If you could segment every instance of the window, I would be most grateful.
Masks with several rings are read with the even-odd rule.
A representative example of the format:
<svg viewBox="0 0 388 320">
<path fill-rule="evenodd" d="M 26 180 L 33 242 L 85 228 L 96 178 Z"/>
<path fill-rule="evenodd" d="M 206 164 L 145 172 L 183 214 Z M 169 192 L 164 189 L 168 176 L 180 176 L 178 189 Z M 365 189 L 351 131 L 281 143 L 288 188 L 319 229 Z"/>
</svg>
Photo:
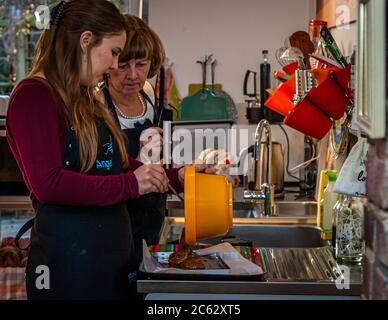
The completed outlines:
<svg viewBox="0 0 388 320">
<path fill-rule="evenodd" d="M 358 41 L 359 45 L 357 67 L 357 86 L 356 90 L 357 122 L 362 130 L 372 139 L 385 138 L 386 132 L 386 45 L 387 41 L 386 36 L 386 0 L 360 0 L 359 10 Z"/>
<path fill-rule="evenodd" d="M 0 3 L 0 94 L 9 94 L 16 82 L 25 77 L 31 66 L 35 44 L 39 37 L 41 30 L 35 27 L 35 18 L 34 13 L 38 5 L 46 5 L 51 9 L 59 0 L 7 0 Z M 138 12 L 140 6 L 135 7 L 135 1 L 137 4 L 140 0 L 110 0 L 123 12 Z"/>
</svg>

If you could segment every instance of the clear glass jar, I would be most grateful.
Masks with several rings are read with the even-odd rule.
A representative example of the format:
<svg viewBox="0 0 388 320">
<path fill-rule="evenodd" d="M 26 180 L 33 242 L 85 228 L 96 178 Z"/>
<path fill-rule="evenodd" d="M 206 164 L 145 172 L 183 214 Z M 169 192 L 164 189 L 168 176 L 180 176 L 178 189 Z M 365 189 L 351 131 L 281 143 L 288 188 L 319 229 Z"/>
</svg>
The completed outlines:
<svg viewBox="0 0 388 320">
<path fill-rule="evenodd" d="M 333 208 L 332 223 L 332 246 L 335 252 L 336 244 L 336 234 L 337 222 L 337 218 L 338 212 L 341 206 L 343 199 L 344 195 L 340 194 L 338 194 L 338 199 L 335 204 Z"/>
<path fill-rule="evenodd" d="M 349 196 L 344 196 L 341 204 L 337 207 L 336 226 L 336 242 L 335 251 L 337 260 L 342 263 L 361 263 L 364 250 L 364 242 L 362 237 L 363 221 L 363 212 L 359 202 L 355 201 L 355 199 Z"/>
</svg>

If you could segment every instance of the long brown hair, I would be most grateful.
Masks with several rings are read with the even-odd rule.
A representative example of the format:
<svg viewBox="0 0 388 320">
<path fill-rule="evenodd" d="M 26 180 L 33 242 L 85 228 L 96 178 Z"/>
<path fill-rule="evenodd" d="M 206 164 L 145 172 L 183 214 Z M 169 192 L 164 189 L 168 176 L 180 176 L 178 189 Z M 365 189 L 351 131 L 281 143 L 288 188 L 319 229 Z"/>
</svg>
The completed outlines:
<svg viewBox="0 0 388 320">
<path fill-rule="evenodd" d="M 66 114 L 71 122 L 79 141 L 81 172 L 87 172 L 92 168 L 97 158 L 98 136 L 96 118 L 100 118 L 106 123 L 118 146 L 124 167 L 128 167 L 128 158 L 123 134 L 114 121 L 108 109 L 96 99 L 93 93 L 94 87 L 81 85 L 81 54 L 80 37 L 83 32 L 90 31 L 93 35 L 93 43 L 88 48 L 87 54 L 89 75 L 91 71 L 90 49 L 101 43 L 102 39 L 107 36 L 118 35 L 127 29 L 122 15 L 113 4 L 105 0 L 71 0 L 60 4 L 56 8 L 60 13 L 53 11 L 52 24 L 49 29 L 44 30 L 37 43 L 32 69 L 28 76 L 30 79 L 42 73 L 62 100 L 64 105 Z"/>
</svg>

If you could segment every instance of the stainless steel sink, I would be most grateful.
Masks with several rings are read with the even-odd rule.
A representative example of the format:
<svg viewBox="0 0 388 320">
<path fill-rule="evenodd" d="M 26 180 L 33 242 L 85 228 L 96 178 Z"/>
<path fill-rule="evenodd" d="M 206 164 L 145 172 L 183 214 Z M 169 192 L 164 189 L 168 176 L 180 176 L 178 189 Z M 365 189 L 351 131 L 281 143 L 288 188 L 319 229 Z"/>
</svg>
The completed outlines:
<svg viewBox="0 0 388 320">
<path fill-rule="evenodd" d="M 302 218 L 311 217 L 316 217 L 317 206 L 315 201 L 276 201 L 275 204 L 275 217 L 304 217 Z M 260 217 L 262 212 L 260 205 L 252 203 L 246 202 L 233 202 L 233 216 L 237 218 L 249 218 Z"/>
<path fill-rule="evenodd" d="M 312 217 L 316 216 L 317 205 L 315 201 L 275 201 L 275 216 L 286 217 L 284 216 L 301 217 Z M 256 217 L 261 215 L 260 209 L 260 205 L 248 202 L 240 201 L 233 201 L 233 209 L 234 217 L 242 218 L 249 217 Z M 169 216 L 179 217 L 184 215 L 183 203 L 178 200 L 167 200 L 167 208 L 169 211 Z"/>
<path fill-rule="evenodd" d="M 304 225 L 259 225 L 247 224 L 245 225 L 234 225 L 226 236 L 206 239 L 201 239 L 200 242 L 212 244 L 216 244 L 225 241 L 231 241 L 232 243 L 247 242 L 251 241 L 254 247 L 279 248 L 305 248 L 322 247 L 328 244 L 321 239 L 321 229 L 317 227 Z"/>
<path fill-rule="evenodd" d="M 303 200 L 297 200 L 294 194 L 288 194 L 284 199 L 275 201 L 275 216 L 263 217 L 261 207 L 258 203 L 245 202 L 236 192 L 233 204 L 233 211 L 234 225 L 226 237 L 232 237 L 237 238 L 251 242 L 255 247 L 278 248 L 307 248 L 322 247 L 328 244 L 321 239 L 321 229 L 316 227 L 316 220 L 317 204 L 315 201 Z M 165 230 L 162 232 L 166 241 L 177 238 L 177 233 L 182 231 L 184 223 L 184 212 L 183 203 L 177 200 L 169 200 L 167 203 L 170 221 L 174 221 L 171 226 L 172 230 Z M 218 237 L 209 239 L 201 239 L 200 243 L 216 244 L 221 242 L 224 237 Z M 180 227 L 175 223 L 179 221 Z"/>
<path fill-rule="evenodd" d="M 250 223 L 246 224 L 236 224 L 229 230 L 228 235 L 197 240 L 202 244 L 206 244 L 215 245 L 227 241 L 233 244 L 248 243 L 255 247 L 268 248 L 313 248 L 327 246 L 328 242 L 321 239 L 321 229 L 315 226 L 303 225 L 286 225 L 264 224 L 257 224 Z M 174 242 L 178 242 L 184 229 L 184 220 L 180 218 L 167 218 L 163 229 L 160 243 Z"/>
</svg>

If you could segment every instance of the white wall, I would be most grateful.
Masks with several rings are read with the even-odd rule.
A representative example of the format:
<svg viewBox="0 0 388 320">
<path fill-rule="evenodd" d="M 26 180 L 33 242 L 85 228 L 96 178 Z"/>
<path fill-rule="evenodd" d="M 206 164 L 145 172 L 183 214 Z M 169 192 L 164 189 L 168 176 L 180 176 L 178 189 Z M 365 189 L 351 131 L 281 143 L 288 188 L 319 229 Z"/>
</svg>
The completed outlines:
<svg viewBox="0 0 388 320">
<path fill-rule="evenodd" d="M 245 117 L 246 107 L 243 94 L 243 80 L 247 69 L 258 71 L 261 60 L 261 52 L 265 49 L 269 50 L 272 70 L 281 69 L 275 58 L 275 51 L 285 43 L 286 38 L 296 31 L 302 30 L 307 31 L 309 19 L 315 18 L 316 12 L 315 0 L 214 0 L 149 0 L 149 24 L 159 35 L 165 46 L 167 55 L 175 63 L 173 68 L 178 88 L 183 98 L 187 95 L 189 83 L 201 83 L 202 78 L 200 65 L 195 62 L 201 60 L 207 55 L 214 53 L 218 63 L 215 81 L 223 84 L 223 89 L 230 94 L 238 106 L 239 116 L 239 125 L 243 128 L 249 128 L 251 135 L 249 143 L 253 143 L 255 126 L 247 124 Z M 292 151 L 290 155 L 290 169 L 303 161 L 303 135 L 292 129 L 285 126 L 290 136 Z M 284 135 L 277 126 L 273 126 L 273 134 L 274 140 L 279 141 L 286 147 Z M 210 83 L 210 67 L 207 78 Z M 292 180 L 286 173 L 286 181 Z M 272 86 L 276 88 L 277 84 L 273 81 Z M 258 91 L 260 85 L 258 75 Z"/>
<path fill-rule="evenodd" d="M 270 60 L 273 69 L 280 68 L 275 58 L 275 50 L 284 45 L 285 39 L 294 32 L 300 30 L 307 31 L 309 19 L 315 17 L 315 0 L 295 0 L 289 1 L 277 0 L 149 0 L 149 24 L 159 35 L 164 43 L 168 56 L 174 63 L 174 70 L 179 91 L 183 97 L 188 95 L 188 83 L 201 83 L 201 66 L 195 62 L 201 60 L 207 55 L 214 53 L 219 65 L 216 69 L 216 82 L 223 84 L 223 89 L 229 93 L 237 104 L 244 101 L 243 90 L 243 82 L 246 69 L 258 70 L 261 62 L 261 51 L 267 48 L 270 52 Z M 210 83 L 210 69 L 207 77 Z"/>
</svg>

